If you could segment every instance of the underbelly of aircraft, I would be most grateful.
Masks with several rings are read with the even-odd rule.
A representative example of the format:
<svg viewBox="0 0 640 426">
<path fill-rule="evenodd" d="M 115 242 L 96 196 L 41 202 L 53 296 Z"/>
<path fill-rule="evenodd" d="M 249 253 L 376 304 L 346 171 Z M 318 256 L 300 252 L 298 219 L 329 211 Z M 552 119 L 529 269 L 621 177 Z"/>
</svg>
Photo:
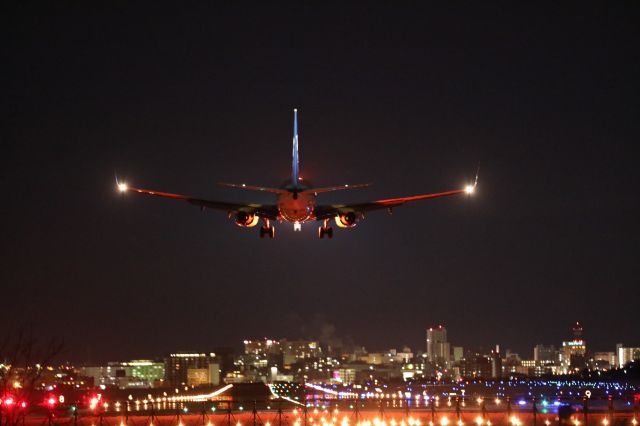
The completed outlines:
<svg viewBox="0 0 640 426">
<path fill-rule="evenodd" d="M 309 206 L 305 207 L 297 208 L 280 208 L 279 211 L 281 216 L 286 220 L 290 222 L 303 222 L 311 218 L 313 212 L 313 208 Z"/>
</svg>

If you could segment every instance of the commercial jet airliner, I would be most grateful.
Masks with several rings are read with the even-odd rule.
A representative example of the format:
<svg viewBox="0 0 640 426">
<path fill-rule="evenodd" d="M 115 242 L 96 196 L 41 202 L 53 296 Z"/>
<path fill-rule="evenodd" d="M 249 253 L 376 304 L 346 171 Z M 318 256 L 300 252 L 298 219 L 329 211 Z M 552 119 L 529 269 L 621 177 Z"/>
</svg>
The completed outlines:
<svg viewBox="0 0 640 426">
<path fill-rule="evenodd" d="M 233 188 L 272 193 L 276 196 L 276 204 L 242 204 L 198 198 L 189 196 L 133 187 L 124 182 L 116 182 L 118 190 L 123 193 L 131 192 L 175 200 L 185 201 L 202 209 L 208 208 L 226 211 L 238 226 L 247 228 L 254 227 L 262 220 L 259 234 L 261 238 L 265 237 L 274 238 L 275 232 L 273 221 L 293 223 L 294 231 L 300 231 L 303 223 L 311 221 L 319 221 L 318 238 L 333 238 L 333 230 L 330 226 L 332 219 L 339 228 L 352 228 L 371 211 L 386 209 L 390 214 L 393 208 L 410 202 L 473 193 L 477 185 L 477 174 L 474 182 L 461 189 L 455 189 L 442 192 L 378 200 L 370 202 L 350 204 L 317 204 L 316 199 L 318 194 L 335 191 L 365 187 L 369 184 L 346 185 L 312 188 L 299 175 L 297 108 L 294 110 L 293 146 L 292 157 L 292 171 L 291 180 L 286 182 L 279 188 L 274 188 L 241 184 L 221 183 L 220 185 Z"/>
</svg>

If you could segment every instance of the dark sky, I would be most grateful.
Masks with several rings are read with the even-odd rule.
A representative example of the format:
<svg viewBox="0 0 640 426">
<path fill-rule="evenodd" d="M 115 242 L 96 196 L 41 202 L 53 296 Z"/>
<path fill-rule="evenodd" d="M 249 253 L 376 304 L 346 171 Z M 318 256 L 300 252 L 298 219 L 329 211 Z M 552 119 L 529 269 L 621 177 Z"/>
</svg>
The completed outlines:
<svg viewBox="0 0 640 426">
<path fill-rule="evenodd" d="M 135 2 L 92 8 L 81 2 L 7 2 L 1 9 L 2 140 L 0 270 L 2 331 L 33 323 L 41 337 L 65 337 L 68 359 L 84 361 L 161 355 L 169 351 L 239 344 L 244 337 L 302 337 L 323 324 L 334 324 L 337 334 L 376 350 L 408 344 L 423 350 L 424 329 L 432 324 L 446 324 L 452 344 L 467 346 L 502 344 L 530 358 L 534 343 L 559 344 L 575 320 L 583 321 L 587 340 L 594 350 L 612 350 L 616 342 L 638 345 L 640 206 L 637 146 L 640 141 L 640 7 L 633 2 L 516 5 L 443 2 L 441 7 L 415 2 L 381 8 L 368 4 L 319 3 L 257 6 L 242 2 L 162 6 Z M 222 200 L 271 202 L 268 196 L 216 187 L 219 180 L 278 186 L 290 173 L 292 108 L 300 110 L 301 175 L 319 185 L 374 182 L 370 189 L 332 194 L 319 201 L 355 202 L 458 188 L 473 177 L 478 162 L 482 166 L 477 196 L 417 203 L 387 212 L 372 213 L 353 230 L 336 230 L 333 240 L 317 240 L 315 224 L 305 224 L 302 233 L 294 233 L 290 224 L 280 224 L 276 240 L 259 240 L 257 229 L 240 229 L 222 212 L 204 212 L 187 204 L 115 193 L 114 173 L 139 186 Z"/>
</svg>

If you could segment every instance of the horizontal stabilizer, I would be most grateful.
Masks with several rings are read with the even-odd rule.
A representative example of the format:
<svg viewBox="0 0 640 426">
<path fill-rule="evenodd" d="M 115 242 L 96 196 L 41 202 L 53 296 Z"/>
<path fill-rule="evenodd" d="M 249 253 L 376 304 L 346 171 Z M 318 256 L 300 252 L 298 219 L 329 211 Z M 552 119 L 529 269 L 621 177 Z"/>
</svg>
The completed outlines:
<svg viewBox="0 0 640 426">
<path fill-rule="evenodd" d="M 368 183 L 366 184 L 354 184 L 352 185 L 348 184 L 336 186 L 316 188 L 310 188 L 305 190 L 304 192 L 317 193 L 315 194 L 344 190 L 363 188 L 371 185 Z"/>
<path fill-rule="evenodd" d="M 274 193 L 277 194 L 287 193 L 288 191 L 283 189 L 266 187 L 243 184 L 227 183 L 221 182 L 217 184 L 225 187 L 236 188 L 254 191 Z"/>
</svg>

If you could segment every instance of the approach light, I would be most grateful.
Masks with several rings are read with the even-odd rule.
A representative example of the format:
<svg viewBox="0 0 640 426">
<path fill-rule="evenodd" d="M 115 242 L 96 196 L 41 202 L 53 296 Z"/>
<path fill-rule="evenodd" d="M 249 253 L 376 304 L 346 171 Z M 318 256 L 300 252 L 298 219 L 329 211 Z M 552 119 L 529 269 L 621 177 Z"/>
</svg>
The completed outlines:
<svg viewBox="0 0 640 426">
<path fill-rule="evenodd" d="M 91 409 L 95 409 L 99 401 L 100 400 L 96 397 L 94 397 L 90 399 L 90 407 Z"/>
</svg>

